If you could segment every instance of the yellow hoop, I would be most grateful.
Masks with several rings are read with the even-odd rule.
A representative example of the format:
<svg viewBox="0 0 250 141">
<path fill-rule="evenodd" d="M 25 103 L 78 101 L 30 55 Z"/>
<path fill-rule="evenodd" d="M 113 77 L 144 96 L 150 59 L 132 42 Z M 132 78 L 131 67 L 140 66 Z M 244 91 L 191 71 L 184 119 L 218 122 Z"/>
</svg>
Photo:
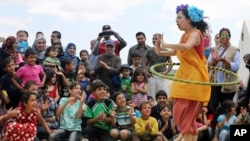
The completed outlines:
<svg viewBox="0 0 250 141">
<path fill-rule="evenodd" d="M 208 66 L 209 69 L 211 69 L 224 72 L 225 73 L 232 75 L 238 78 L 237 79 L 237 80 L 232 82 L 220 83 L 203 82 L 197 81 L 192 81 L 181 79 L 176 78 L 172 76 L 166 75 L 164 75 L 156 71 L 155 72 L 155 68 L 162 66 L 173 65 L 180 65 L 180 63 L 161 63 L 159 64 L 158 64 L 151 66 L 150 70 L 154 75 L 167 79 L 180 82 L 186 83 L 190 83 L 199 85 L 203 85 L 218 86 L 223 86 L 236 85 L 240 83 L 240 82 L 239 78 L 237 74 L 231 71 L 229 71 L 225 69 L 220 68 L 211 66 Z"/>
</svg>

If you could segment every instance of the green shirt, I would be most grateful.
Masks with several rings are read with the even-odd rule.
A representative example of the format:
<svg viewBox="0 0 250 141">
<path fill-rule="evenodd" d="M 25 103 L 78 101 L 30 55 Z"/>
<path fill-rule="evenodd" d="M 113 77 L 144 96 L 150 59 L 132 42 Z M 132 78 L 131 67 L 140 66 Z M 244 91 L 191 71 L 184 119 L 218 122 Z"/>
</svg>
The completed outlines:
<svg viewBox="0 0 250 141">
<path fill-rule="evenodd" d="M 104 112 L 105 116 L 108 117 L 109 117 L 109 114 L 112 109 L 113 111 L 113 106 L 114 108 L 112 101 L 108 99 L 103 99 L 105 100 L 99 101 L 91 100 L 87 105 L 87 107 L 85 113 L 85 117 L 91 119 L 98 117 L 101 112 Z M 95 123 L 91 126 L 95 126 L 101 129 L 109 131 L 111 128 L 111 124 L 109 124 L 103 121 L 99 121 Z"/>
</svg>

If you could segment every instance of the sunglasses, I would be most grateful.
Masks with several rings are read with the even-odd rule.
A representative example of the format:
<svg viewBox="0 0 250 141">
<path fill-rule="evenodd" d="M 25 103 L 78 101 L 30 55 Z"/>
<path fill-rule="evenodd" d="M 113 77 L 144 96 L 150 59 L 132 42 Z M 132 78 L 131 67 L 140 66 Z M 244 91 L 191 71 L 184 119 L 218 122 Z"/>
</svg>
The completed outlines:
<svg viewBox="0 0 250 141">
<path fill-rule="evenodd" d="M 229 38 L 229 34 L 222 34 L 221 33 L 220 38 Z"/>
</svg>

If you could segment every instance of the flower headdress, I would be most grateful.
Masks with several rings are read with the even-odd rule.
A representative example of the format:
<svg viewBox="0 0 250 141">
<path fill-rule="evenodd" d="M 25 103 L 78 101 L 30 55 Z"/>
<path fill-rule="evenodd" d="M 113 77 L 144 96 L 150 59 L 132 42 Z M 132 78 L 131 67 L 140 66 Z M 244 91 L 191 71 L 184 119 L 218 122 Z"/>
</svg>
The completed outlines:
<svg viewBox="0 0 250 141">
<path fill-rule="evenodd" d="M 188 5 L 186 4 L 182 4 L 176 7 L 176 13 L 177 15 L 179 11 L 183 10 L 183 9 L 188 7 Z"/>
<path fill-rule="evenodd" d="M 199 22 L 203 20 L 203 10 L 198 9 L 198 8 L 193 6 L 189 6 L 186 4 L 182 4 L 176 7 L 176 14 L 178 14 L 178 12 L 186 8 L 187 8 L 188 12 L 188 16 L 189 16 L 191 21 L 194 22 Z"/>
<path fill-rule="evenodd" d="M 199 22 L 203 20 L 203 13 L 204 11 L 199 9 L 196 7 L 192 6 L 188 6 L 188 14 L 192 22 Z"/>
</svg>

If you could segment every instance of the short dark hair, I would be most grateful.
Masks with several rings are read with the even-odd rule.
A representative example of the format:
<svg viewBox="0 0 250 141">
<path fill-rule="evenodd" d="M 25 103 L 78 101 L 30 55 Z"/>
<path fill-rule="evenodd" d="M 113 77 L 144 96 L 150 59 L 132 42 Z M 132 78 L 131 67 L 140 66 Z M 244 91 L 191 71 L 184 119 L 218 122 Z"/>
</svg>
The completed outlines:
<svg viewBox="0 0 250 141">
<path fill-rule="evenodd" d="M 72 59 L 70 58 L 64 58 L 60 60 L 61 66 L 64 70 L 66 67 L 66 65 L 68 65 L 72 63 Z"/>
<path fill-rule="evenodd" d="M 97 81 L 97 82 L 91 84 L 91 90 L 92 92 L 101 87 L 102 87 L 106 88 L 106 84 L 105 83 L 101 81 Z"/>
<path fill-rule="evenodd" d="M 159 90 L 156 94 L 155 96 L 156 100 L 159 96 L 165 96 L 167 99 L 168 95 L 167 97 L 167 92 L 163 90 Z"/>
<path fill-rule="evenodd" d="M 117 92 L 114 92 L 111 98 L 115 103 L 116 101 L 116 99 L 118 95 L 123 94 L 123 93 L 119 91 L 115 91 Z"/>
<path fill-rule="evenodd" d="M 61 33 L 58 31 L 53 31 L 52 34 L 54 33 L 57 34 L 57 38 L 60 39 L 61 39 Z"/>
<path fill-rule="evenodd" d="M 132 53 L 131 56 L 131 58 L 137 57 L 141 57 L 139 58 L 143 57 L 138 53 Z"/>
<path fill-rule="evenodd" d="M 35 49 L 31 48 L 28 48 L 25 52 L 25 58 L 26 58 L 31 55 L 36 55 L 36 53 Z"/>
<path fill-rule="evenodd" d="M 8 57 L 4 59 L 2 65 L 3 68 L 5 68 L 10 62 L 15 61 L 10 57 Z"/>
<path fill-rule="evenodd" d="M 146 38 L 145 34 L 142 32 L 137 32 L 136 35 L 136 37 L 140 35 L 141 35 Z"/>
<path fill-rule="evenodd" d="M 86 52 L 89 57 L 89 52 L 86 50 L 81 50 L 79 54 L 81 56 L 82 53 L 85 52 Z"/>
</svg>

